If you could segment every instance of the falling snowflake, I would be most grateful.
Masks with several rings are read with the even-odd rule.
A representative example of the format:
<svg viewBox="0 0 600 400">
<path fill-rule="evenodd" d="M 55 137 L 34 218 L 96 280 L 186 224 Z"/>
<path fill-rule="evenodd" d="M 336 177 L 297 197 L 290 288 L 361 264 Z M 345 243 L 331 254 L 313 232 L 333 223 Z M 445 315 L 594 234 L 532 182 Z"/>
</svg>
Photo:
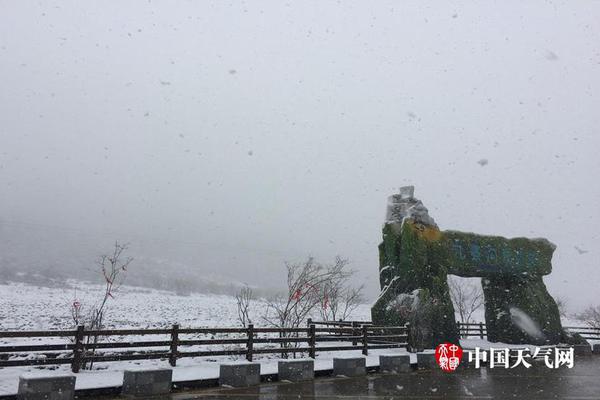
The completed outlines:
<svg viewBox="0 0 600 400">
<path fill-rule="evenodd" d="M 558 56 L 553 52 L 548 50 L 545 55 L 545 58 L 550 61 L 554 61 L 558 60 Z"/>
<path fill-rule="evenodd" d="M 588 250 L 585 250 L 577 246 L 574 246 L 574 247 L 577 251 L 580 254 L 584 254 L 588 252 Z"/>
</svg>

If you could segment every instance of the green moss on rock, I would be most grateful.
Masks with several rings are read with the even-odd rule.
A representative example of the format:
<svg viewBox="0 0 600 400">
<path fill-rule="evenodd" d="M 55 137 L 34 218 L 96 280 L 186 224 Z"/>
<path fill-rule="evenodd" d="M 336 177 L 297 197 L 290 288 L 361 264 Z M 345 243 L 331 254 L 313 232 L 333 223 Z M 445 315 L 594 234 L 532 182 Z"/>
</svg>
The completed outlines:
<svg viewBox="0 0 600 400">
<path fill-rule="evenodd" d="M 411 324 L 410 347 L 415 349 L 431 348 L 444 341 L 456 342 L 458 338 L 453 307 L 446 278 L 447 270 L 442 265 L 434 265 L 429 262 L 431 249 L 426 230 L 436 229 L 406 221 L 402 225 L 395 223 L 385 225 L 383 229 L 383 242 L 380 248 L 380 277 L 382 285 L 382 293 L 372 309 L 372 319 L 376 325 L 396 325 Z"/>
<path fill-rule="evenodd" d="M 543 344 L 557 344 L 564 336 L 556 303 L 548 292 L 541 276 L 550 273 L 554 245 L 543 239 L 532 240 L 523 238 L 510 239 L 450 231 L 441 232 L 436 226 L 426 226 L 407 217 L 402 223 L 396 222 L 386 223 L 383 228 L 383 242 L 379 245 L 381 295 L 372 308 L 372 318 L 375 324 L 394 325 L 411 324 L 409 344 L 414 349 L 431 348 L 442 342 L 458 342 L 458 337 L 454 309 L 450 296 L 447 281 L 447 273 L 465 277 L 482 276 L 488 339 L 493 342 Z"/>
<path fill-rule="evenodd" d="M 548 292 L 541 276 L 501 275 L 496 277 L 489 277 L 481 280 L 485 298 L 485 314 L 488 340 L 492 342 L 502 342 L 516 344 L 534 344 L 539 345 L 560 343 L 562 334 L 562 327 L 557 304 Z"/>
</svg>

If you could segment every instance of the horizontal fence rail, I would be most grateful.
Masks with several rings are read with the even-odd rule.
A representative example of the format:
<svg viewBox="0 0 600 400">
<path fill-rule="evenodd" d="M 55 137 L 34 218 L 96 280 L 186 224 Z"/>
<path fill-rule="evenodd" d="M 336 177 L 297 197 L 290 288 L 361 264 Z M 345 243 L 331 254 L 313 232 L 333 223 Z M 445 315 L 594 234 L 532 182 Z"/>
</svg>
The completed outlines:
<svg viewBox="0 0 600 400">
<path fill-rule="evenodd" d="M 62 344 L 27 344 L 11 343 L 0 346 L 0 368 L 6 367 L 70 364 L 73 372 L 97 362 L 107 362 L 141 360 L 164 360 L 174 367 L 178 359 L 191 357 L 244 356 L 251 362 L 256 354 L 277 354 L 285 357 L 294 356 L 298 353 L 308 353 L 309 357 L 315 358 L 318 352 L 359 350 L 366 356 L 371 349 L 406 348 L 408 341 L 408 329 L 404 327 L 377 327 L 365 322 L 359 325 L 354 321 L 309 321 L 307 328 L 287 328 L 255 327 L 251 324 L 245 328 L 181 328 L 177 324 L 165 329 L 127 329 L 87 330 L 81 325 L 76 330 L 54 331 L 0 331 L 0 339 L 8 338 L 19 339 L 61 338 L 69 342 Z M 198 348 L 205 345 L 209 348 Z"/>
<path fill-rule="evenodd" d="M 483 339 L 487 337 L 487 329 L 485 323 L 468 323 L 456 322 L 459 330 L 459 334 L 461 338 L 476 337 Z"/>
<path fill-rule="evenodd" d="M 596 327 L 577 327 L 565 326 L 564 329 L 571 333 L 576 333 L 580 335 L 585 339 L 600 340 L 600 328 Z"/>
<path fill-rule="evenodd" d="M 456 322 L 459 329 L 459 333 L 462 338 L 477 337 L 483 339 L 487 337 L 487 329 L 485 323 L 468 323 Z M 600 328 L 592 327 L 585 327 L 565 326 L 562 328 L 571 333 L 580 334 L 583 339 L 600 340 Z"/>
<path fill-rule="evenodd" d="M 374 324 L 370 321 L 349 321 L 345 320 L 329 321 L 313 321 L 313 320 L 309 318 L 307 324 L 308 322 L 308 325 L 312 324 L 319 325 L 334 326 L 347 327 L 358 327 L 364 325 L 372 325 Z"/>
<path fill-rule="evenodd" d="M 83 367 L 98 362 L 108 362 L 142 360 L 163 360 L 175 367 L 178 359 L 196 357 L 243 356 L 251 362 L 256 354 L 275 354 L 285 357 L 294 356 L 299 353 L 306 353 L 314 359 L 319 352 L 360 350 L 366 356 L 371 349 L 408 348 L 410 331 L 407 326 L 376 326 L 370 321 L 313 321 L 309 319 L 306 327 L 290 328 L 256 327 L 251 324 L 244 328 L 182 328 L 176 324 L 169 328 L 88 330 L 81 326 L 74 330 L 24 331 L 0 331 L 0 338 L 7 344 L 0 344 L 0 368 L 8 367 L 69 364 L 74 373 Z M 484 323 L 457 323 L 461 337 L 487 337 L 487 330 Z M 564 326 L 567 331 L 580 334 L 583 338 L 600 340 L 600 329 L 591 327 L 580 327 Z M 65 343 L 34 343 L 43 340 L 61 340 Z"/>
</svg>

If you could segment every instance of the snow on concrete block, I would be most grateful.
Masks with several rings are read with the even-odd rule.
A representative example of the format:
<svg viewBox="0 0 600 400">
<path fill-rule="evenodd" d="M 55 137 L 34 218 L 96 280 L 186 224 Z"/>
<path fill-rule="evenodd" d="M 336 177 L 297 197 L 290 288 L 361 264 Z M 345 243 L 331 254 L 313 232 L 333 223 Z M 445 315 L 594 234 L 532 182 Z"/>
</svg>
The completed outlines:
<svg viewBox="0 0 600 400">
<path fill-rule="evenodd" d="M 219 383 L 221 386 L 240 387 L 245 387 L 260 384 L 260 363 L 229 363 L 220 365 Z"/>
<path fill-rule="evenodd" d="M 123 379 L 122 394 L 128 396 L 149 396 L 166 394 L 170 393 L 172 384 L 172 369 L 163 369 L 141 370 L 125 370 Z"/>
<path fill-rule="evenodd" d="M 24 375 L 19 378 L 19 382 L 17 400 L 40 400 L 44 399 L 61 400 L 71 400 L 74 398 L 76 377 L 71 375 L 60 376 L 56 375 L 44 376 Z"/>
<path fill-rule="evenodd" d="M 363 357 L 358 357 L 354 358 L 333 358 L 333 376 L 345 376 L 350 377 L 361 376 L 366 375 L 366 359 Z"/>
<path fill-rule="evenodd" d="M 411 370 L 410 359 L 410 355 L 380 355 L 379 360 L 380 370 L 383 372 L 391 372 L 393 373 L 408 372 Z"/>
<path fill-rule="evenodd" d="M 417 364 L 419 369 L 432 369 L 436 368 L 436 366 L 435 353 L 431 352 L 418 352 L 417 355 Z"/>
<path fill-rule="evenodd" d="M 593 354 L 599 354 L 600 356 L 600 343 L 596 343 L 595 345 L 594 343 L 592 350 Z"/>
<path fill-rule="evenodd" d="M 278 376 L 279 380 L 285 380 L 294 382 L 314 379 L 314 360 L 290 360 L 286 361 L 278 361 Z"/>
<path fill-rule="evenodd" d="M 592 353 L 592 349 L 591 345 L 587 344 L 575 344 L 577 345 L 573 345 L 574 351 L 574 355 L 577 356 L 584 356 L 591 355 Z"/>
</svg>

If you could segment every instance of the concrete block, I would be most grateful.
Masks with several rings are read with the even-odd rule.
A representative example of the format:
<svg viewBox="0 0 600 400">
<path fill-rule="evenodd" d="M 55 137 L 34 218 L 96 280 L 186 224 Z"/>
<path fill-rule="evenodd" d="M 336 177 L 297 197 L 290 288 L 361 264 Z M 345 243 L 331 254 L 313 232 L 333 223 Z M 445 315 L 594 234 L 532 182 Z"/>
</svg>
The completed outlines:
<svg viewBox="0 0 600 400">
<path fill-rule="evenodd" d="M 431 352 L 418 352 L 417 355 L 417 364 L 419 369 L 433 369 L 437 368 L 437 363 L 435 357 L 435 353 Z"/>
<path fill-rule="evenodd" d="M 71 375 L 66 375 L 62 376 L 56 375 L 26 374 L 19 378 L 19 382 L 17 400 L 71 400 L 74 398 L 76 377 Z"/>
<path fill-rule="evenodd" d="M 573 345 L 574 351 L 574 355 L 577 356 L 587 356 L 592 354 L 592 349 L 591 345 L 587 344 L 576 344 L 578 345 Z"/>
<path fill-rule="evenodd" d="M 128 396 L 149 396 L 166 394 L 170 393 L 172 384 L 172 369 L 154 369 L 152 370 L 128 370 L 124 371 L 124 376 L 122 390 L 122 394 Z"/>
<path fill-rule="evenodd" d="M 245 387 L 260 384 L 260 363 L 231 363 L 229 364 L 221 364 L 220 367 L 219 384 L 223 386 L 240 387 Z"/>
<path fill-rule="evenodd" d="M 392 372 L 394 373 L 407 372 L 411 371 L 410 359 L 410 355 L 380 355 L 379 360 L 380 370 L 383 372 Z"/>
<path fill-rule="evenodd" d="M 294 382 L 314 379 L 314 360 L 291 360 L 287 361 L 278 361 L 278 376 L 279 380 L 285 380 Z"/>
<path fill-rule="evenodd" d="M 476 355 L 474 349 L 463 349 L 463 353 L 458 369 L 466 369 L 475 368 L 475 364 Z M 484 350 L 480 350 L 479 354 L 480 362 L 480 367 L 487 364 L 489 354 Z M 483 359 L 485 352 L 485 362 Z M 472 361 L 469 361 L 470 357 Z M 437 361 L 436 364 L 437 366 Z"/>
<path fill-rule="evenodd" d="M 333 375 L 336 376 L 341 376 L 339 375 L 350 377 L 361 376 L 366 375 L 366 359 L 363 357 L 359 357 L 355 358 L 333 358 Z"/>
<path fill-rule="evenodd" d="M 598 343 L 593 345 L 593 349 L 592 350 L 593 354 L 597 354 L 600 355 L 600 343 Z"/>
</svg>

